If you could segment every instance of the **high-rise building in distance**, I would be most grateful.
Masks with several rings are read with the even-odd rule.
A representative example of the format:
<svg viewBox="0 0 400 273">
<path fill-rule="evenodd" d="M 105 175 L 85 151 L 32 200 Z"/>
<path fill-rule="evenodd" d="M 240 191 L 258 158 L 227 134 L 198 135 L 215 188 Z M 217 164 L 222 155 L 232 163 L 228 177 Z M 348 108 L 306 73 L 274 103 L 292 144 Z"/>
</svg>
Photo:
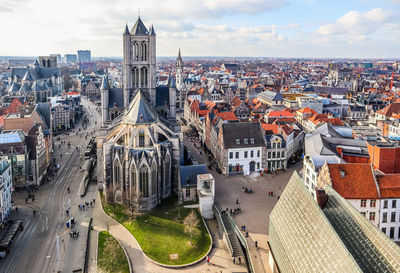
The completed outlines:
<svg viewBox="0 0 400 273">
<path fill-rule="evenodd" d="M 75 54 L 65 54 L 64 57 L 66 63 L 72 63 L 77 62 L 77 55 Z"/>
<path fill-rule="evenodd" d="M 90 62 L 91 60 L 91 51 L 89 50 L 79 50 L 77 51 L 78 55 L 78 61 L 81 62 Z"/>
</svg>

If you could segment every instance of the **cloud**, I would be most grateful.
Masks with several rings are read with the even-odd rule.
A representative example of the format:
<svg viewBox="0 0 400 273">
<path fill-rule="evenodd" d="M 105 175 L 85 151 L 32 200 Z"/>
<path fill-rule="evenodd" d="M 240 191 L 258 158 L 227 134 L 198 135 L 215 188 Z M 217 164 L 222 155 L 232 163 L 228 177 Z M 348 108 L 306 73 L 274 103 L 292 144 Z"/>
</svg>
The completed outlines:
<svg viewBox="0 0 400 273">
<path fill-rule="evenodd" d="M 2 6 L 0 6 L 0 13 L 2 12 L 6 13 L 4 12 L 14 12 L 14 10 L 10 8 Z"/>
</svg>

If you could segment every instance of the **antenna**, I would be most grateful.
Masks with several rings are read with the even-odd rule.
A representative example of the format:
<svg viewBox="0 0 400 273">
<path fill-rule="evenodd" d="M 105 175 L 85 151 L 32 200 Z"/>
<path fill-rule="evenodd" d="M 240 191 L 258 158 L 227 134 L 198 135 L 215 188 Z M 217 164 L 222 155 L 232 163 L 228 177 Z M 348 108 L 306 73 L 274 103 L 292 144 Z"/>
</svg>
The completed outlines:
<svg viewBox="0 0 400 273">
<path fill-rule="evenodd" d="M 140 19 L 140 8 L 138 8 L 138 16 Z"/>
</svg>

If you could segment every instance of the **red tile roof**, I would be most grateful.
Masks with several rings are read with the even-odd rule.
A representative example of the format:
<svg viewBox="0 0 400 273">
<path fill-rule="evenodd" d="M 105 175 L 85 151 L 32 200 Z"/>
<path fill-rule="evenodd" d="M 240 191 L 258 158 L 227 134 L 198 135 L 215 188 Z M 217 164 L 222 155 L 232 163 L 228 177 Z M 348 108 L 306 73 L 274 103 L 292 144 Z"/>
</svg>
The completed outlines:
<svg viewBox="0 0 400 273">
<path fill-rule="evenodd" d="M 400 174 L 386 174 L 381 176 L 377 176 L 377 180 L 378 180 L 381 198 L 399 198 L 400 196 L 400 182 L 399 184 L 400 178 Z"/>
<path fill-rule="evenodd" d="M 219 112 L 221 113 L 216 113 L 216 115 L 220 117 L 223 120 L 240 120 L 235 116 L 234 112 Z"/>
<path fill-rule="evenodd" d="M 389 105 L 382 109 L 377 111 L 376 113 L 383 115 L 385 115 L 387 117 L 391 117 L 393 113 L 400 113 L 400 103 L 393 103 Z"/>
<path fill-rule="evenodd" d="M 317 113 L 313 110 L 307 107 L 306 107 L 304 108 L 303 108 L 299 110 L 297 110 L 297 112 L 305 114 L 309 114 L 316 115 Z"/>
<path fill-rule="evenodd" d="M 277 125 L 271 124 L 261 123 L 261 124 L 263 130 L 272 132 L 274 134 L 278 134 L 279 126 Z"/>
<path fill-rule="evenodd" d="M 378 199 L 379 197 L 372 170 L 370 164 L 366 163 L 346 163 L 344 164 L 328 164 L 331 179 L 333 188 L 343 197 L 349 199 Z M 342 176 L 341 171 L 344 171 L 344 176 Z"/>
<path fill-rule="evenodd" d="M 269 118 L 278 117 L 294 117 L 294 114 L 293 114 L 288 111 L 271 111 L 268 115 Z"/>
</svg>

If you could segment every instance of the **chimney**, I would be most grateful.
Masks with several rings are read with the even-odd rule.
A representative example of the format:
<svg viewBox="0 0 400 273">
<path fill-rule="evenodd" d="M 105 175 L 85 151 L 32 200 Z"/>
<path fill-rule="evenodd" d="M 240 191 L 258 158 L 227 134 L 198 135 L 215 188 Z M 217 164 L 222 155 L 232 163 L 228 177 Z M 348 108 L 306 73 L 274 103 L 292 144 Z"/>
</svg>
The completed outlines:
<svg viewBox="0 0 400 273">
<path fill-rule="evenodd" d="M 316 191 L 317 202 L 321 209 L 323 209 L 328 199 L 328 197 L 324 189 L 317 186 Z"/>
</svg>

